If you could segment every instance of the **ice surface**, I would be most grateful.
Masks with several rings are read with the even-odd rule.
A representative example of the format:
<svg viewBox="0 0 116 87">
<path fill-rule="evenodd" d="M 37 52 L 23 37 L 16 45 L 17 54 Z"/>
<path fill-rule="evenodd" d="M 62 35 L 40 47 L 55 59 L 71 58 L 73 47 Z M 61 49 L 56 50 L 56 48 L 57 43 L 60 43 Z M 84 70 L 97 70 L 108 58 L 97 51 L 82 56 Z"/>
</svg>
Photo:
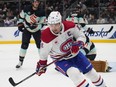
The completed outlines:
<svg viewBox="0 0 116 87">
<path fill-rule="evenodd" d="M 39 59 L 38 51 L 37 50 L 35 44 L 30 44 L 29 48 L 27 52 L 23 67 L 19 69 L 16 69 L 15 67 L 18 62 L 18 56 L 20 48 L 20 44 L 10 44 L 4 45 L 0 44 L 0 87 L 12 87 L 8 80 L 9 77 L 12 77 L 16 83 L 20 81 L 34 72 L 35 72 L 36 63 Z M 76 87 L 73 84 L 73 82 L 71 80 L 60 73 L 54 70 L 54 65 L 52 65 L 48 67 L 46 74 L 39 76 L 35 75 L 29 79 L 18 85 L 17 87 Z M 116 43 L 95 43 L 96 45 L 98 56 L 97 54 L 96 60 L 107 60 L 112 68 L 113 66 L 112 72 L 104 73 L 98 73 L 101 74 L 106 82 L 108 87 L 116 87 L 116 80 L 115 82 L 116 76 Z M 51 62 L 51 59 L 49 59 L 49 62 Z"/>
</svg>

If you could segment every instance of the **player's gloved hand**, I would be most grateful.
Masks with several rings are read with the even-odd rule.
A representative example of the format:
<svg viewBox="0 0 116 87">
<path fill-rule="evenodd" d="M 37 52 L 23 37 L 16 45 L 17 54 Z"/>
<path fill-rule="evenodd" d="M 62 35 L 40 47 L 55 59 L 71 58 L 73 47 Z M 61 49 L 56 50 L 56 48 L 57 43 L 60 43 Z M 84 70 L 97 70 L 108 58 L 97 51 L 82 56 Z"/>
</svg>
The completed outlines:
<svg viewBox="0 0 116 87">
<path fill-rule="evenodd" d="M 79 51 L 79 49 L 84 47 L 84 42 L 82 41 L 76 41 L 78 42 L 74 42 L 71 47 L 71 53 L 73 54 L 77 54 Z"/>
<path fill-rule="evenodd" d="M 18 23 L 17 27 L 18 25 L 18 30 L 22 32 L 23 32 L 25 28 L 23 23 Z"/>
<path fill-rule="evenodd" d="M 16 37 L 19 36 L 20 31 L 18 30 L 17 29 L 14 33 L 15 38 Z"/>
<path fill-rule="evenodd" d="M 95 32 L 89 27 L 87 31 L 89 34 L 94 34 Z"/>
<path fill-rule="evenodd" d="M 42 68 L 47 65 L 47 60 L 39 60 L 37 63 L 36 70 L 36 74 L 39 76 L 44 73 L 45 73 L 47 68 Z"/>
</svg>

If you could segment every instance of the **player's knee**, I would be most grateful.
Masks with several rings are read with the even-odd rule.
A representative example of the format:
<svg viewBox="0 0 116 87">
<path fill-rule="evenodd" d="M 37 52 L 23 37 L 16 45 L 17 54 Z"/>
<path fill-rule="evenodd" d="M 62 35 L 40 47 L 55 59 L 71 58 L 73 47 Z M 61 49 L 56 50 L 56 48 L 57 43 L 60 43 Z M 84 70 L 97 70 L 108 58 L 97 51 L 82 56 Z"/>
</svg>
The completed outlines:
<svg viewBox="0 0 116 87">
<path fill-rule="evenodd" d="M 76 87 L 80 87 L 81 84 L 81 87 L 89 87 L 89 84 L 85 77 L 77 68 L 72 67 L 67 70 L 67 74 L 69 77 L 74 83 Z"/>
<path fill-rule="evenodd" d="M 67 74 L 69 77 L 73 77 L 74 75 L 74 78 L 76 74 L 77 76 L 81 73 L 80 72 L 77 68 L 71 67 L 67 70 Z"/>
<path fill-rule="evenodd" d="M 26 49 L 28 48 L 29 44 L 27 43 L 23 43 L 21 46 L 21 48 Z"/>
<path fill-rule="evenodd" d="M 78 80 L 82 77 L 80 77 L 81 75 L 81 74 L 79 70 L 73 67 L 72 67 L 67 70 L 67 74 L 69 77 L 74 83 L 76 85 Z"/>
</svg>

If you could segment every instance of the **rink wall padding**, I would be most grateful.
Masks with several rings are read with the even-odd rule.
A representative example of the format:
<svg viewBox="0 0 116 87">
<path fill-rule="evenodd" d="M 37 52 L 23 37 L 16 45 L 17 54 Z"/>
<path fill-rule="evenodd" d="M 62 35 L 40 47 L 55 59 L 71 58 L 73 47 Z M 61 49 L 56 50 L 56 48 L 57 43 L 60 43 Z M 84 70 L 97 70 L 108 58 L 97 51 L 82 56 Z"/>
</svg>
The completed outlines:
<svg viewBox="0 0 116 87">
<path fill-rule="evenodd" d="M 87 27 L 89 27 L 95 31 L 95 33 L 94 34 L 90 34 L 86 33 L 86 35 L 88 35 L 93 42 L 96 43 L 116 43 L 116 24 L 95 24 L 93 25 L 87 25 Z M 16 27 L 0 27 L 0 44 L 20 44 L 21 42 L 22 34 L 20 31 L 19 36 L 15 37 L 14 34 L 14 32 L 19 28 Z M 31 43 L 34 43 L 33 37 L 31 40 Z"/>
</svg>

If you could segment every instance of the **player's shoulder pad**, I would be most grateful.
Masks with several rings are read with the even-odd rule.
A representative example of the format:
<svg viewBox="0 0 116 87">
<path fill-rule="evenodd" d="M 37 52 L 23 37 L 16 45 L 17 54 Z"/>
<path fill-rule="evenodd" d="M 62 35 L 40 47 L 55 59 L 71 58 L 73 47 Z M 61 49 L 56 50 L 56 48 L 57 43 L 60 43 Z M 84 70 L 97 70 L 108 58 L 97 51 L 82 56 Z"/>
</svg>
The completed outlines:
<svg viewBox="0 0 116 87">
<path fill-rule="evenodd" d="M 71 21 L 63 21 L 63 23 L 65 31 L 74 27 L 75 27 L 75 24 Z"/>
<path fill-rule="evenodd" d="M 46 28 L 46 29 L 41 32 L 41 40 L 46 43 L 48 43 L 57 37 L 58 36 L 56 36 L 51 32 L 49 27 Z"/>
<path fill-rule="evenodd" d="M 33 6 L 28 6 L 24 7 L 23 11 L 24 9 L 24 12 L 28 12 L 31 11 L 32 7 Z"/>
</svg>

